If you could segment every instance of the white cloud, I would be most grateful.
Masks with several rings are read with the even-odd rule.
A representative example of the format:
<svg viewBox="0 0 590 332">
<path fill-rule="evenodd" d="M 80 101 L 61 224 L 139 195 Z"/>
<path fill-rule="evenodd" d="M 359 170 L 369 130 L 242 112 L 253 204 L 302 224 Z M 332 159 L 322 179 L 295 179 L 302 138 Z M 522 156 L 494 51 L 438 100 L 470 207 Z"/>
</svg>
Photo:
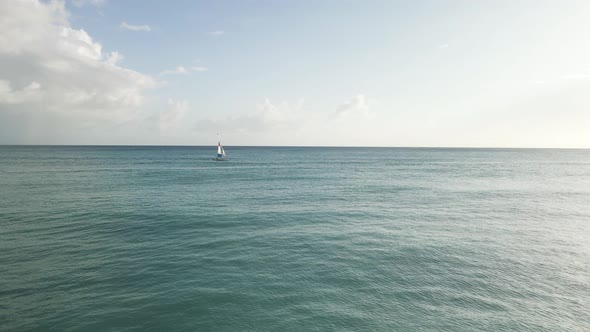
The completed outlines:
<svg viewBox="0 0 590 332">
<path fill-rule="evenodd" d="M 179 66 L 174 69 L 169 70 L 165 70 L 160 73 L 160 75 L 184 75 L 188 73 L 188 71 L 183 66 Z"/>
<path fill-rule="evenodd" d="M 378 117 L 377 113 L 369 112 L 370 108 L 380 106 L 375 100 L 367 98 L 363 93 L 352 97 L 346 102 L 336 107 L 336 111 L 320 101 L 314 104 L 310 104 L 302 99 L 294 103 L 285 101 L 278 103 L 273 103 L 270 98 L 265 98 L 259 102 L 253 110 L 237 112 L 223 116 L 218 116 L 198 119 L 192 135 L 202 141 L 212 140 L 217 132 L 223 133 L 226 144 L 283 145 L 375 145 L 374 137 L 387 135 L 390 118 Z M 366 132 L 377 133 L 370 135 Z"/>
<path fill-rule="evenodd" d="M 168 135 L 177 132 L 178 127 L 182 125 L 185 116 L 189 108 L 189 104 L 186 100 L 180 101 L 175 101 L 172 99 L 168 99 L 168 106 L 169 106 L 167 110 L 159 114 L 158 122 L 158 126 L 161 135 Z"/>
<path fill-rule="evenodd" d="M 368 116 L 370 115 L 369 110 L 369 102 L 365 95 L 359 94 L 351 98 L 351 100 L 341 105 L 337 108 L 336 113 L 339 116 L 344 116 L 352 114 L 358 114 Z"/>
<path fill-rule="evenodd" d="M 231 133 L 239 133 L 245 135 L 256 135 L 275 131 L 283 133 L 299 129 L 304 121 L 302 118 L 303 99 L 293 105 L 285 101 L 277 105 L 274 104 L 266 97 L 263 102 L 257 104 L 255 110 L 247 113 L 235 113 L 224 117 L 220 117 L 203 119 L 197 122 L 197 129 L 202 132 L 212 133 L 216 131 Z"/>
<path fill-rule="evenodd" d="M 288 123 L 292 120 L 293 116 L 293 110 L 297 108 L 294 107 L 285 102 L 276 106 L 270 102 L 269 98 L 265 98 L 263 103 L 258 104 L 256 113 L 254 113 L 254 117 L 259 118 L 264 125 L 269 128 L 274 127 L 280 127 Z M 301 107 L 302 103 L 301 101 L 298 107 Z"/>
<path fill-rule="evenodd" d="M 93 40 L 84 30 L 71 28 L 68 21 L 68 15 L 63 2 L 56 1 L 47 3 L 34 0 L 27 1 L 0 1 L 0 15 L 12 19 L 0 19 L 0 113 L 0 132 L 11 126 L 20 126 L 23 136 L 32 131 L 38 137 L 50 138 L 59 133 L 63 133 L 66 126 L 72 127 L 90 126 L 98 121 L 112 123 L 128 120 L 136 116 L 143 103 L 145 89 L 153 88 L 159 85 L 158 81 L 149 76 L 117 65 L 123 56 L 117 52 L 104 53 L 101 45 Z M 46 119 L 37 127 L 32 127 L 35 119 Z M 11 130 L 17 134 L 20 130 Z"/>
<path fill-rule="evenodd" d="M 80 7 L 87 5 L 100 6 L 104 5 L 106 2 L 106 0 L 71 0 L 71 1 L 75 6 Z"/>
<path fill-rule="evenodd" d="M 220 36 L 225 34 L 226 33 L 222 30 L 217 30 L 213 31 L 210 31 L 208 34 L 212 36 Z"/>
<path fill-rule="evenodd" d="M 445 44 L 447 43 L 443 44 L 442 44 L 438 46 L 440 49 L 448 48 L 449 46 L 449 44 Z"/>
<path fill-rule="evenodd" d="M 208 68 L 203 66 L 195 66 L 191 67 L 187 70 L 184 66 L 175 67 L 177 68 L 162 71 L 160 74 L 161 76 L 170 75 L 185 75 L 189 74 L 190 71 L 199 72 L 203 72 L 208 70 Z"/>
<path fill-rule="evenodd" d="M 121 54 L 115 51 L 109 54 L 106 60 L 106 63 L 113 65 L 115 65 L 117 64 L 124 59 L 124 56 Z"/>
<path fill-rule="evenodd" d="M 149 25 L 132 25 L 125 22 L 122 22 L 120 25 L 121 28 L 133 31 L 143 31 L 147 32 L 151 31 L 151 29 Z"/>
</svg>

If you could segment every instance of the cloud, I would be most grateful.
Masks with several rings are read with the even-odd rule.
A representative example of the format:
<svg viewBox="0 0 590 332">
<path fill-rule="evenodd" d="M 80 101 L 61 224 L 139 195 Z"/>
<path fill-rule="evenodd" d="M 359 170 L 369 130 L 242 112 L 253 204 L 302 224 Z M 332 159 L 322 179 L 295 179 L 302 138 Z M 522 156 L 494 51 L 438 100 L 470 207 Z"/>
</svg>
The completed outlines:
<svg viewBox="0 0 590 332">
<path fill-rule="evenodd" d="M 121 54 L 115 51 L 112 51 L 108 56 L 105 62 L 111 65 L 115 65 L 117 64 L 124 59 L 124 56 Z"/>
<path fill-rule="evenodd" d="M 147 32 L 151 31 L 151 29 L 149 25 L 132 25 L 125 22 L 122 22 L 120 25 L 121 28 L 133 31 L 143 31 Z"/>
<path fill-rule="evenodd" d="M 176 132 L 175 128 L 176 129 L 181 125 L 184 118 L 189 108 L 189 104 L 186 100 L 180 101 L 175 101 L 172 99 L 168 99 L 168 106 L 169 106 L 167 110 L 159 114 L 158 122 L 158 126 L 161 135 L 165 135 Z"/>
<path fill-rule="evenodd" d="M 203 118 L 197 119 L 192 135 L 203 141 L 212 140 L 217 132 L 223 133 L 224 140 L 228 145 L 239 144 L 266 145 L 375 145 L 374 135 L 382 136 L 387 134 L 389 118 L 379 117 L 374 113 L 369 111 L 370 107 L 379 107 L 375 100 L 367 98 L 364 94 L 359 94 L 331 110 L 320 103 L 310 104 L 303 99 L 296 102 L 286 102 L 274 103 L 268 98 L 262 99 L 251 111 L 238 111 L 228 115 Z M 376 134 L 367 136 L 367 132 Z"/>
<path fill-rule="evenodd" d="M 336 114 L 339 116 L 344 116 L 352 114 L 370 115 L 369 110 L 369 104 L 368 100 L 364 94 L 359 94 L 351 98 L 351 100 L 337 107 Z"/>
<path fill-rule="evenodd" d="M 189 72 L 183 66 L 179 66 L 174 69 L 169 70 L 165 70 L 160 73 L 160 75 L 185 75 Z"/>
<path fill-rule="evenodd" d="M 450 47 L 449 46 L 449 44 L 445 43 L 446 44 L 442 44 L 437 47 L 441 49 L 442 49 Z"/>
<path fill-rule="evenodd" d="M 208 70 L 208 68 L 203 66 L 196 66 L 190 67 L 188 71 L 184 66 L 179 66 L 177 67 L 169 70 L 165 70 L 160 73 L 161 76 L 170 75 L 185 75 L 189 74 L 190 71 L 199 72 L 203 72 Z"/>
<path fill-rule="evenodd" d="M 273 104 L 267 97 L 262 102 L 257 104 L 255 110 L 247 113 L 241 113 L 229 115 L 225 117 L 208 118 L 199 120 L 196 127 L 197 130 L 212 133 L 216 131 L 230 133 L 238 133 L 248 135 L 254 135 L 277 131 L 283 133 L 290 131 L 297 130 L 304 121 L 301 116 L 304 100 L 302 99 L 294 104 L 283 102 L 277 105 Z"/>
<path fill-rule="evenodd" d="M 28 1 L 0 1 L 0 13 L 11 20 L 0 19 L 0 114 L 0 131 L 11 129 L 14 136 L 3 138 L 18 143 L 40 143 L 25 140 L 29 133 L 47 143 L 58 133 L 62 134 L 68 128 L 86 128 L 99 122 L 118 123 L 136 117 L 144 102 L 144 91 L 159 86 L 160 82 L 147 75 L 117 65 L 124 56 L 116 52 L 105 53 L 101 44 L 94 41 L 84 30 L 72 28 L 68 21 L 68 15 L 63 2 L 44 2 L 32 0 Z"/>
<path fill-rule="evenodd" d="M 214 30 L 216 31 L 212 31 L 208 32 L 209 35 L 214 36 L 220 36 L 225 34 L 226 33 L 222 30 Z"/>
<path fill-rule="evenodd" d="M 98 6 L 96 7 L 104 5 L 106 2 L 106 0 L 71 0 L 71 1 L 75 6 L 80 7 L 87 5 Z"/>
<path fill-rule="evenodd" d="M 0 80 L 0 104 L 17 104 L 37 99 L 40 97 L 41 91 L 41 85 L 37 82 L 34 81 L 20 90 L 13 90 L 9 81 L 4 80 Z"/>
</svg>

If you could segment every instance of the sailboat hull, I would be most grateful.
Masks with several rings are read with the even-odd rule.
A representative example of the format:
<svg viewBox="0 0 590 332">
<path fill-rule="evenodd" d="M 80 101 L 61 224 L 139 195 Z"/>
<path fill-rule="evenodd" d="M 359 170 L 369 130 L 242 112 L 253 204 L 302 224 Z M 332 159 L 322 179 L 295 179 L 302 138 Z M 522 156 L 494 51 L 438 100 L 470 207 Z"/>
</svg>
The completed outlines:
<svg viewBox="0 0 590 332">
<path fill-rule="evenodd" d="M 228 161 L 228 158 L 214 158 L 211 160 L 218 161 Z"/>
</svg>

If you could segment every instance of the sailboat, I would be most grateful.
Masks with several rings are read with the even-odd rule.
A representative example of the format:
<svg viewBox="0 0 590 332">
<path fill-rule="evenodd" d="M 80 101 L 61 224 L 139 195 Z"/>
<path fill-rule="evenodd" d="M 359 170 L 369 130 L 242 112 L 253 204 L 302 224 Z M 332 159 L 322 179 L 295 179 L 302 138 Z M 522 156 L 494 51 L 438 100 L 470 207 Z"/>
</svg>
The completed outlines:
<svg viewBox="0 0 590 332">
<path fill-rule="evenodd" d="M 218 141 L 217 154 L 216 158 L 215 158 L 212 160 L 219 161 L 224 161 L 228 160 L 228 158 L 221 144 L 220 145 L 220 141 Z"/>
</svg>

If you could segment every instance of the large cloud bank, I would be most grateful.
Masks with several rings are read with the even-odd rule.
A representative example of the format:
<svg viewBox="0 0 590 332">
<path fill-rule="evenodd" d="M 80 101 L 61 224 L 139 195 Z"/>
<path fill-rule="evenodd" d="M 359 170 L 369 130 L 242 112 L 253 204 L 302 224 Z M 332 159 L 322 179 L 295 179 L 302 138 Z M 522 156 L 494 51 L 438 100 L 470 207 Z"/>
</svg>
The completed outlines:
<svg viewBox="0 0 590 332">
<path fill-rule="evenodd" d="M 133 119 L 144 102 L 143 90 L 154 87 L 159 83 L 150 76 L 122 67 L 118 63 L 123 57 L 117 52 L 104 52 L 102 45 L 93 40 L 85 30 L 72 28 L 68 20 L 68 13 L 61 0 L 47 3 L 36 0 L 20 0 L 16 1 L 0 1 L 0 133 L 2 143 L 21 142 L 39 144 L 40 137 L 59 135 L 68 130 L 79 130 L 98 122 L 119 123 Z"/>
</svg>

